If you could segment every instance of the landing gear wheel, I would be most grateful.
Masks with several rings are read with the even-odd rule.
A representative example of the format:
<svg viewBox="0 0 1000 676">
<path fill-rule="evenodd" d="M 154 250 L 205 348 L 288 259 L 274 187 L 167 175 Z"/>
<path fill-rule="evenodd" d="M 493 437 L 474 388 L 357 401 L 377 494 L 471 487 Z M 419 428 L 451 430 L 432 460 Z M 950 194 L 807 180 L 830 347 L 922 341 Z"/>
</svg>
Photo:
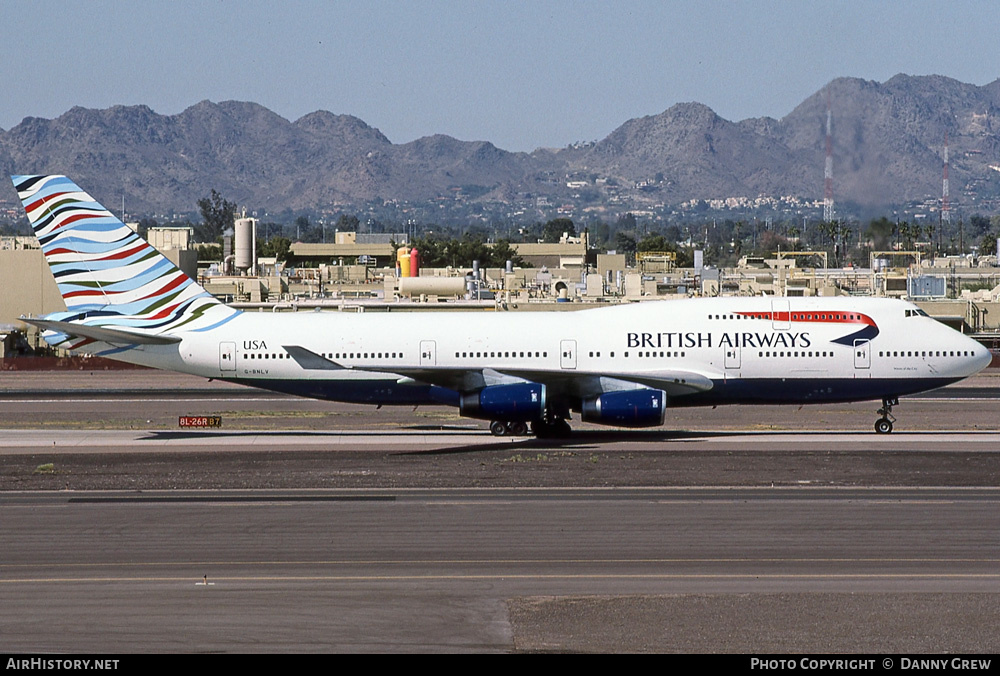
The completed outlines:
<svg viewBox="0 0 1000 676">
<path fill-rule="evenodd" d="M 492 421 L 490 424 L 490 431 L 493 436 L 501 437 L 508 435 L 508 426 L 506 422 L 500 421 Z"/>
<path fill-rule="evenodd" d="M 895 418 L 892 414 L 892 408 L 899 403 L 898 398 L 884 398 L 882 401 L 882 407 L 877 412 L 881 417 L 876 421 L 874 426 L 876 433 L 883 434 L 888 434 L 892 432 Z"/>
<path fill-rule="evenodd" d="M 525 436 L 528 431 L 528 427 L 526 423 L 518 421 L 507 423 L 507 433 L 512 436 Z"/>
<path fill-rule="evenodd" d="M 888 434 L 892 432 L 893 428 L 893 424 L 889 419 L 885 418 L 881 418 L 876 421 L 874 427 L 876 432 L 880 434 Z"/>
</svg>

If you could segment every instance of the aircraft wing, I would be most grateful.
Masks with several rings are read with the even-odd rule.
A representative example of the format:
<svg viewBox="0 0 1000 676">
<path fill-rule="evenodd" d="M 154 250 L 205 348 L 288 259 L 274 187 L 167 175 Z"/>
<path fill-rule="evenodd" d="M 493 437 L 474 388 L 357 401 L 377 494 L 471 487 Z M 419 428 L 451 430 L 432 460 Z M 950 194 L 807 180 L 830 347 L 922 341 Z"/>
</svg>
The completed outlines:
<svg viewBox="0 0 1000 676">
<path fill-rule="evenodd" d="M 590 373 L 571 370 L 513 369 L 474 369 L 447 367 L 393 368 L 367 367 L 363 370 L 393 373 L 410 379 L 460 392 L 471 392 L 490 386 L 526 382 L 545 384 L 551 396 L 563 396 L 583 399 L 608 392 L 635 389 L 640 386 L 666 391 L 667 397 L 677 397 L 710 390 L 713 386 L 713 380 L 708 375 L 685 369 L 658 369 L 641 372 L 615 373 Z M 301 367 L 307 370 L 342 370 L 346 367 L 300 346 L 285 345 L 284 348 Z"/>
<path fill-rule="evenodd" d="M 637 385 L 663 390 L 670 397 L 677 397 L 712 390 L 713 382 L 708 376 L 693 371 L 681 369 L 662 369 L 644 372 L 614 373 L 586 373 L 561 370 L 541 372 L 533 371 L 519 371 L 511 374 L 546 385 L 552 395 L 563 394 L 577 398 L 585 398 L 599 395 L 608 392 L 632 389 Z"/>
<path fill-rule="evenodd" d="M 438 368 L 406 369 L 392 368 L 392 372 L 434 385 L 465 392 L 472 391 L 493 385 L 521 382 L 534 382 L 546 385 L 550 396 L 567 396 L 577 398 L 586 398 L 613 391 L 632 389 L 641 386 L 664 390 L 668 397 L 677 397 L 711 390 L 714 382 L 707 375 L 684 369 L 665 369 L 636 373 L 591 373 L 562 370 L 515 369 L 493 370 L 448 369 Z"/>
</svg>

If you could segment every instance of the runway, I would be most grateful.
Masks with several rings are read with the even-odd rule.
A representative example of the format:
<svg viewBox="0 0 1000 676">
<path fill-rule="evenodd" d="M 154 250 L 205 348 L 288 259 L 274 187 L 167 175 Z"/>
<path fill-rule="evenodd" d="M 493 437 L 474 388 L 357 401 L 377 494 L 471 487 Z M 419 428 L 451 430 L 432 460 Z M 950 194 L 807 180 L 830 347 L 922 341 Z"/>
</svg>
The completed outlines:
<svg viewBox="0 0 1000 676">
<path fill-rule="evenodd" d="M 490 437 L 482 422 L 459 419 L 446 409 L 380 411 L 279 397 L 222 384 L 164 379 L 143 372 L 91 377 L 43 376 L 26 383 L 0 378 L 0 652 L 563 652 L 992 652 L 1000 648 L 995 629 L 1000 619 L 1000 442 L 991 374 L 901 405 L 896 434 L 874 435 L 872 404 L 790 409 L 677 410 L 664 428 L 623 432 L 582 425 L 569 441 Z M 223 430 L 178 430 L 177 415 L 223 415 Z"/>
<path fill-rule="evenodd" d="M 291 397 L 218 381 L 149 370 L 129 371 L 61 372 L 0 372 L 0 429 L 121 429 L 178 431 L 178 417 L 188 415 L 217 415 L 222 417 L 225 431 L 279 431 L 381 432 L 404 431 L 449 432 L 486 432 L 487 422 L 461 418 L 451 407 L 382 407 L 341 404 Z M 876 415 L 877 401 L 852 404 L 789 406 L 736 406 L 713 408 L 667 408 L 665 424 L 654 432 L 776 432 L 799 431 L 871 432 Z M 1000 369 L 990 370 L 953 386 L 903 399 L 895 411 L 897 433 L 939 431 L 1000 431 Z M 608 432 L 608 428 L 576 422 L 573 429 L 586 432 Z M 640 438 L 646 431 L 630 431 Z"/>
<path fill-rule="evenodd" d="M 957 431 L 899 433 L 890 435 L 812 430 L 793 432 L 706 433 L 692 432 L 583 432 L 564 440 L 537 440 L 530 436 L 495 438 L 480 430 L 388 431 L 231 431 L 66 430 L 0 429 L 0 454 L 21 454 L 38 449 L 50 454 L 178 451 L 182 452 L 227 451 L 365 450 L 434 451 L 553 448 L 568 449 L 583 448 L 637 452 L 682 450 L 727 451 L 742 450 L 801 452 L 805 450 L 931 451 L 954 450 L 994 453 L 1000 451 L 1000 432 L 980 431 Z"/>
<path fill-rule="evenodd" d="M 761 652 L 993 651 L 1000 647 L 996 534 L 1000 519 L 997 490 L 667 489 L 481 490 L 477 489 L 323 492 L 195 492 L 22 494 L 4 497 L 3 540 L 15 543 L 0 566 L 0 591 L 5 609 L 0 625 L 5 651 L 152 651 L 468 651 L 563 650 Z M 872 622 L 900 622 L 892 631 L 874 630 Z M 939 621 L 944 607 L 962 627 Z M 719 630 L 729 625 L 743 627 L 735 633 Z M 836 621 L 863 610 L 852 622 Z M 812 617 L 800 627 L 794 619 Z"/>
</svg>

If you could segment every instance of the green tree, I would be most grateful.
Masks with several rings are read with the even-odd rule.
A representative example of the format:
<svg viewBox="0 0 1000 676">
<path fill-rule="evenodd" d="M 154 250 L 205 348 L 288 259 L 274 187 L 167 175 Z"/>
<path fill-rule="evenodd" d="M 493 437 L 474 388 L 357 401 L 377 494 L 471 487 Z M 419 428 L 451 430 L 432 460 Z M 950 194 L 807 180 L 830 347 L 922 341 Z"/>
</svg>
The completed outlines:
<svg viewBox="0 0 1000 676">
<path fill-rule="evenodd" d="M 443 240 L 432 236 L 417 236 L 412 239 L 412 246 L 418 250 L 419 254 L 420 266 L 429 268 L 446 267 L 450 264 L 447 258 L 447 240 Z"/>
<path fill-rule="evenodd" d="M 626 265 L 634 265 L 637 251 L 637 244 L 635 238 L 630 234 L 623 231 L 618 231 L 615 236 L 615 249 L 618 254 L 625 254 Z"/>
<path fill-rule="evenodd" d="M 632 212 L 629 212 L 619 217 L 616 223 L 616 229 L 620 231 L 622 230 L 635 232 L 637 225 L 637 220 Z"/>
<path fill-rule="evenodd" d="M 791 247 L 787 239 L 773 230 L 766 230 L 760 235 L 759 242 L 759 249 L 761 254 L 767 256 L 772 255 L 778 251 L 790 251 Z"/>
<path fill-rule="evenodd" d="M 676 243 L 670 240 L 663 235 L 657 234 L 650 234 L 645 237 L 635 245 L 636 252 L 672 252 L 676 255 L 675 264 L 679 267 L 689 267 L 693 265 L 692 255 L 687 251 L 679 249 Z M 631 248 L 630 237 L 626 234 L 622 234 L 622 239 L 619 241 L 626 246 L 626 251 L 619 251 L 619 253 L 626 253 L 627 257 L 631 255 L 634 256 L 635 252 L 630 252 Z"/>
<path fill-rule="evenodd" d="M 898 230 L 902 248 L 905 250 L 913 250 L 915 246 L 915 241 L 922 231 L 921 226 L 904 221 L 899 224 Z"/>
<path fill-rule="evenodd" d="M 975 214 L 969 218 L 968 236 L 971 240 L 975 240 L 975 238 L 980 237 L 989 232 L 991 226 L 990 219 L 979 214 Z"/>
<path fill-rule="evenodd" d="M 224 199 L 216 190 L 212 188 L 210 197 L 201 199 L 197 203 L 203 219 L 202 225 L 196 227 L 195 232 L 200 242 L 217 242 L 226 231 L 234 227 L 236 208 L 236 204 Z"/>
<path fill-rule="evenodd" d="M 302 242 L 315 242 L 319 241 L 320 233 L 316 232 L 308 217 L 306 216 L 300 216 L 295 219 L 295 226 L 296 240 Z"/>
<path fill-rule="evenodd" d="M 520 256 L 507 239 L 498 239 L 490 249 L 490 267 L 505 267 L 507 259 L 511 261 L 514 267 L 530 267 Z"/>
<path fill-rule="evenodd" d="M 341 214 L 335 224 L 335 229 L 340 232 L 356 232 L 359 230 L 360 222 L 356 215 Z"/>
<path fill-rule="evenodd" d="M 447 248 L 447 256 L 449 263 L 452 267 L 470 267 L 474 261 L 479 261 L 481 266 L 488 266 L 489 256 L 489 249 L 483 240 L 468 232 L 463 235 L 461 239 L 451 240 Z"/>
<path fill-rule="evenodd" d="M 649 234 L 637 243 L 636 247 L 638 252 L 657 251 L 673 251 L 675 247 L 672 243 L 667 240 L 663 235 L 657 234 Z"/>
<path fill-rule="evenodd" d="M 210 244 L 200 244 L 196 246 L 199 261 L 222 261 L 223 257 L 222 245 L 211 242 Z"/>
<path fill-rule="evenodd" d="M 801 249 L 800 242 L 801 228 L 797 225 L 792 225 L 787 228 L 787 235 L 789 239 L 788 244 L 794 250 Z"/>
<path fill-rule="evenodd" d="M 611 235 L 611 230 L 609 225 L 602 221 L 597 221 L 590 224 L 586 229 L 588 236 L 588 248 L 606 251 L 610 245 Z"/>
<path fill-rule="evenodd" d="M 924 227 L 924 231 L 930 243 L 930 252 L 932 253 L 936 252 L 935 235 L 937 231 L 937 227 L 934 223 L 930 223 Z"/>
<path fill-rule="evenodd" d="M 291 240 L 282 236 L 273 236 L 265 242 L 258 241 L 258 256 L 265 257 L 274 257 L 279 261 L 286 261 L 290 250 Z"/>
<path fill-rule="evenodd" d="M 562 237 L 564 233 L 570 236 L 576 236 L 575 226 L 572 220 L 568 218 L 557 218 L 549 221 L 542 227 L 542 241 L 549 243 L 558 243 Z"/>
<path fill-rule="evenodd" d="M 148 238 L 148 233 L 149 229 L 158 227 L 158 222 L 152 218 L 141 218 L 138 223 L 137 234 L 144 239 Z"/>
<path fill-rule="evenodd" d="M 485 242 L 485 238 L 480 234 L 467 232 L 460 238 L 413 237 L 412 246 L 418 250 L 422 267 L 449 267 L 464 268 L 471 267 L 473 261 L 478 260 L 481 266 L 497 268 L 505 266 L 507 260 L 511 260 L 515 267 L 528 267 L 527 263 L 517 254 L 515 249 L 507 239 L 501 239 L 490 245 Z"/>
<path fill-rule="evenodd" d="M 883 251 L 889 249 L 892 243 L 896 227 L 894 223 L 884 216 L 878 219 L 870 221 L 865 233 L 868 238 L 872 241 L 872 245 L 875 250 Z"/>
<path fill-rule="evenodd" d="M 995 255 L 997 251 L 996 237 L 990 233 L 986 233 L 981 239 L 978 251 L 979 255 Z"/>
</svg>

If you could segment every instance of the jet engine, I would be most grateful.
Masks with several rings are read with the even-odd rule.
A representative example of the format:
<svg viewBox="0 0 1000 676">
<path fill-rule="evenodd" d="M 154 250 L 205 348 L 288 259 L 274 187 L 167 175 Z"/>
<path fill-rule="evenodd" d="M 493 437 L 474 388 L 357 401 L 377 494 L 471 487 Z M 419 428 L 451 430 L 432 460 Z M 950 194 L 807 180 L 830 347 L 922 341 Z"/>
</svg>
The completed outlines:
<svg viewBox="0 0 1000 676">
<path fill-rule="evenodd" d="M 665 413 L 666 396 L 664 391 L 651 389 L 632 390 L 611 392 L 583 401 L 581 409 L 582 420 L 599 424 L 638 428 L 663 425 Z"/>
<path fill-rule="evenodd" d="M 461 395 L 459 407 L 461 416 L 493 420 L 518 421 L 530 421 L 542 419 L 546 406 L 545 385 L 537 383 L 525 382 L 519 383 L 487 386 L 481 390 Z"/>
</svg>

